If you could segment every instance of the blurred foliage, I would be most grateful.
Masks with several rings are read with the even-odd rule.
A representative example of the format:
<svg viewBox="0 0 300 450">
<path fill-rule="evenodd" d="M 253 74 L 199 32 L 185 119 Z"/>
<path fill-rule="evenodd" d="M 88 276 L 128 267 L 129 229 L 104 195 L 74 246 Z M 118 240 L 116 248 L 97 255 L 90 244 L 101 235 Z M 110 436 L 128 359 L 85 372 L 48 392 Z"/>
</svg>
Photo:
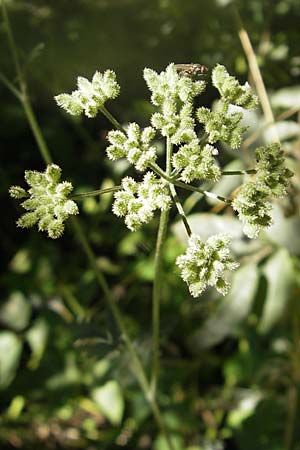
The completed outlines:
<svg viewBox="0 0 300 450">
<path fill-rule="evenodd" d="M 295 176 L 288 199 L 276 203 L 274 211 L 275 223 L 259 240 L 251 241 L 242 236 L 240 224 L 230 212 L 196 194 L 186 196 L 185 207 L 190 212 L 191 226 L 205 237 L 220 231 L 228 231 L 234 236 L 233 249 L 241 262 L 241 267 L 233 276 L 231 293 L 223 299 L 210 290 L 199 300 L 191 299 L 185 286 L 174 271 L 174 258 L 182 251 L 183 235 L 181 224 L 173 225 L 166 247 L 162 304 L 162 365 L 159 400 L 177 450 L 300 450 L 300 444 L 300 231 L 299 202 L 300 181 L 299 110 L 300 105 L 299 0 L 240 0 L 237 5 L 253 43 L 276 117 L 280 116 L 276 125 Z M 19 231 L 14 224 L 19 212 L 7 193 L 10 184 L 20 184 L 24 169 L 44 170 L 43 165 L 21 108 L 15 98 L 1 85 L 1 173 L 0 182 L 2 215 L 1 220 L 0 387 L 0 449 L 143 449 L 166 450 L 166 444 L 160 435 L 130 369 L 131 363 L 123 342 L 105 305 L 102 293 L 71 232 L 65 234 L 58 244 L 33 231 Z M 120 99 L 108 106 L 123 123 L 133 119 L 145 125 L 152 108 L 145 100 L 147 92 L 140 72 L 146 66 L 161 70 L 170 62 L 199 62 L 210 67 L 221 62 L 242 80 L 247 80 L 248 72 L 229 1 L 135 0 L 9 0 L 8 7 L 33 103 L 45 137 L 56 160 L 79 191 L 118 184 L 121 175 L 129 173 L 126 164 L 112 164 L 104 158 L 105 137 L 110 125 L 103 116 L 93 120 L 69 118 L 58 109 L 52 99 L 55 94 L 72 89 L 77 75 L 90 76 L 97 69 L 114 68 L 122 87 Z M 151 350 L 151 287 L 156 224 L 149 225 L 139 232 L 129 234 L 121 222 L 111 215 L 109 197 L 84 199 L 81 210 L 85 230 L 97 255 L 97 262 L 106 275 L 125 317 L 128 330 L 144 364 L 148 366 Z M 250 126 L 245 146 L 241 149 L 242 163 L 236 159 L 236 151 L 222 148 L 221 163 L 230 170 L 251 164 L 254 147 L 269 142 L 271 134 L 261 113 L 251 113 L 246 119 Z M 0 27 L 1 71 L 13 80 L 15 76 L 2 21 Z M 219 194 L 230 195 L 242 179 L 227 177 L 213 189 Z M 215 92 L 209 91 L 204 99 L 207 105 L 215 99 Z"/>
</svg>

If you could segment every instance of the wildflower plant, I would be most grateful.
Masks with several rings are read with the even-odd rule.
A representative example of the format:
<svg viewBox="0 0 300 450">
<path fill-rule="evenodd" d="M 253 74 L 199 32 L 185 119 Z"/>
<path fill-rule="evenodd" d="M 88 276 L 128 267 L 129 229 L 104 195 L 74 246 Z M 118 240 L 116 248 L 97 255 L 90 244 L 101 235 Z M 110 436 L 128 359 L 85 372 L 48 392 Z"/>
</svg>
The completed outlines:
<svg viewBox="0 0 300 450">
<path fill-rule="evenodd" d="M 157 109 L 150 118 L 149 126 L 142 129 L 136 122 L 130 123 L 125 130 L 106 109 L 105 104 L 108 100 L 115 99 L 120 91 L 115 72 L 109 70 L 95 73 L 91 81 L 78 76 L 78 89 L 69 94 L 61 94 L 55 97 L 57 104 L 73 116 L 83 114 L 94 118 L 98 112 L 104 113 L 117 129 L 109 131 L 107 138 L 109 144 L 106 150 L 108 158 L 113 161 L 124 158 L 139 172 L 145 173 L 141 182 L 126 176 L 115 190 L 112 210 L 115 215 L 123 218 L 129 230 L 135 231 L 152 220 L 156 210 L 161 212 L 160 226 L 161 236 L 165 235 L 170 208 L 175 204 L 182 218 L 189 237 L 187 250 L 184 255 L 178 257 L 176 263 L 183 279 L 187 284 L 192 295 L 197 298 L 208 286 L 214 286 L 223 296 L 229 291 L 229 283 L 225 278 L 226 272 L 234 270 L 238 267 L 229 250 L 230 237 L 223 235 L 212 236 L 205 243 L 199 235 L 192 234 L 176 191 L 177 188 L 201 192 L 225 202 L 235 210 L 244 226 L 243 230 L 249 238 L 257 237 L 261 229 L 272 225 L 270 198 L 285 196 L 292 172 L 286 168 L 283 151 L 278 143 L 258 148 L 255 153 L 257 162 L 254 168 L 248 171 L 253 177 L 244 183 L 233 200 L 207 192 L 191 182 L 217 181 L 224 175 L 231 175 L 222 171 L 218 160 L 220 141 L 235 149 L 240 147 L 246 127 L 242 123 L 244 109 L 255 109 L 258 105 L 258 100 L 248 83 L 241 85 L 238 80 L 229 74 L 224 66 L 218 64 L 212 71 L 212 85 L 218 90 L 220 97 L 217 110 L 194 106 L 195 101 L 206 89 L 206 81 L 177 70 L 175 64 L 169 64 L 165 71 L 159 73 L 149 68 L 144 69 L 144 78 L 151 93 L 151 102 Z M 39 230 L 48 232 L 49 237 L 56 238 L 63 233 L 64 223 L 70 215 L 78 213 L 77 204 L 69 197 L 73 186 L 68 182 L 59 183 L 60 168 L 51 164 L 44 173 L 25 171 L 25 178 L 30 187 L 28 192 L 14 185 L 10 190 L 11 197 L 18 198 L 28 197 L 21 204 L 28 211 L 17 222 L 19 226 L 28 227 L 38 224 Z M 163 168 L 157 164 L 158 157 L 156 139 L 159 135 L 166 140 L 166 160 Z M 231 105 L 236 107 L 232 113 Z"/>
</svg>

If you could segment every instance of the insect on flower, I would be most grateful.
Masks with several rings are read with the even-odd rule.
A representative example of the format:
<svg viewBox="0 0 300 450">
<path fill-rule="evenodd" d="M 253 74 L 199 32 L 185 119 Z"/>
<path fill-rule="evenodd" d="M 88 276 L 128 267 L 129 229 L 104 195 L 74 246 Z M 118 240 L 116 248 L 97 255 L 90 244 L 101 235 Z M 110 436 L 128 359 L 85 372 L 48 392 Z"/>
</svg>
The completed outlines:
<svg viewBox="0 0 300 450">
<path fill-rule="evenodd" d="M 188 76 L 192 78 L 204 75 L 208 72 L 208 68 L 204 65 L 191 63 L 186 63 L 188 64 L 175 64 L 175 68 L 177 72 L 181 75 L 186 76 Z"/>
</svg>

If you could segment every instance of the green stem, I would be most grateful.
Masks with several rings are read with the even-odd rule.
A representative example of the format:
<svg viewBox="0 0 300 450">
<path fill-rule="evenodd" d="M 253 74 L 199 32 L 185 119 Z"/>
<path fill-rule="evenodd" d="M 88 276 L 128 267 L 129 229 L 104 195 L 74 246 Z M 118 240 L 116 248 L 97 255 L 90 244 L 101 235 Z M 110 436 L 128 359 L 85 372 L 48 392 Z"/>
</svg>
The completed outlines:
<svg viewBox="0 0 300 450">
<path fill-rule="evenodd" d="M 153 398 L 155 398 L 156 389 L 158 380 L 160 361 L 160 307 L 161 289 L 162 269 L 163 247 L 166 237 L 167 227 L 169 215 L 169 210 L 165 211 L 161 211 L 159 226 L 156 244 L 154 277 L 152 299 L 152 329 L 153 347 L 152 364 L 151 387 Z M 166 150 L 166 175 L 169 179 L 171 172 L 172 144 L 167 137 Z M 162 172 L 160 168 L 157 166 L 158 170 Z"/>
<path fill-rule="evenodd" d="M 46 164 L 50 164 L 52 161 L 49 151 L 45 142 L 42 135 L 34 113 L 32 109 L 31 104 L 29 98 L 27 94 L 27 87 L 26 83 L 21 67 L 19 60 L 17 48 L 14 39 L 8 15 L 6 9 L 4 0 L 2 0 L 2 11 L 8 39 L 9 47 L 12 55 L 19 84 L 20 92 L 21 95 L 17 95 L 22 105 L 29 124 L 33 134 L 39 147 L 44 160 L 45 160 Z M 2 79 L 3 82 L 3 76 Z"/>
<path fill-rule="evenodd" d="M 240 175 L 249 174 L 253 174 L 257 173 L 257 170 L 255 169 L 246 169 L 248 170 L 244 170 L 228 171 L 222 171 L 222 175 Z"/>
<path fill-rule="evenodd" d="M 152 330 L 153 346 L 152 365 L 151 388 L 152 395 L 155 396 L 159 371 L 160 335 L 160 306 L 162 269 L 163 246 L 165 241 L 168 221 L 169 211 L 161 211 L 158 233 L 156 242 L 154 278 L 152 296 Z"/>
<path fill-rule="evenodd" d="M 213 198 L 213 199 L 221 201 L 226 203 L 231 204 L 231 200 L 228 198 L 214 194 L 214 193 L 204 190 L 195 186 L 189 185 L 179 181 L 173 181 L 173 184 L 181 188 L 194 192 L 198 192 L 203 194 L 209 198 Z"/>
<path fill-rule="evenodd" d="M 112 123 L 115 128 L 121 131 L 126 134 L 127 134 L 126 131 L 113 115 L 108 111 L 104 105 L 100 108 L 100 110 L 107 119 Z"/>
<path fill-rule="evenodd" d="M 77 237 L 86 255 L 93 270 L 107 302 L 125 342 L 133 363 L 133 371 L 144 395 L 149 404 L 156 422 L 165 438 L 170 450 L 175 450 L 168 431 L 164 423 L 160 409 L 154 397 L 152 396 L 150 386 L 144 370 L 133 344 L 126 330 L 125 323 L 121 312 L 116 303 L 114 298 L 111 293 L 105 278 L 97 265 L 96 257 L 89 243 L 77 218 L 72 218 L 71 221 Z M 27 87 L 22 72 L 19 62 L 18 56 L 5 6 L 2 0 L 2 8 L 4 20 L 6 25 L 10 49 L 13 57 L 20 85 L 21 91 L 24 97 L 21 102 L 25 112 L 28 121 L 30 125 L 40 153 L 46 164 L 52 161 L 50 153 L 39 126 L 29 100 L 26 94 Z"/>
<path fill-rule="evenodd" d="M 27 93 L 23 94 L 21 102 L 23 106 L 27 119 L 33 134 L 40 150 L 42 156 L 46 164 L 52 164 L 52 158 L 50 154 L 49 150 L 42 135 L 41 130 L 38 124 L 29 99 Z"/>
<path fill-rule="evenodd" d="M 123 188 L 120 185 L 118 186 L 114 186 L 109 188 L 101 189 L 96 190 L 82 193 L 72 195 L 70 198 L 75 200 L 88 197 L 101 195 L 104 194 L 118 191 Z"/>
<path fill-rule="evenodd" d="M 12 84 L 4 74 L 0 73 L 0 79 L 5 86 L 9 89 L 12 94 L 16 96 L 20 101 L 22 96 L 21 92 Z"/>
<path fill-rule="evenodd" d="M 170 191 L 173 199 L 175 203 L 179 214 L 182 220 L 188 235 L 189 236 L 191 236 L 192 232 L 186 216 L 182 205 L 178 196 L 175 188 L 173 184 L 170 184 Z"/>
</svg>

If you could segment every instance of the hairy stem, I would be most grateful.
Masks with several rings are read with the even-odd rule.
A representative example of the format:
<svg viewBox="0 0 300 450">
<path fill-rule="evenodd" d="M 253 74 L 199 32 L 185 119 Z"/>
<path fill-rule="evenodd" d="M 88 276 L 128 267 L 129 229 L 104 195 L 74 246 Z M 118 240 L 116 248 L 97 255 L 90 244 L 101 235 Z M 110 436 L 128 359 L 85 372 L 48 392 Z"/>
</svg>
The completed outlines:
<svg viewBox="0 0 300 450">
<path fill-rule="evenodd" d="M 156 390 L 158 378 L 160 362 L 160 358 L 159 354 L 160 348 L 160 309 L 162 260 L 163 256 L 163 246 L 166 238 L 166 234 L 169 215 L 169 211 L 161 211 L 157 239 L 156 243 L 154 277 L 152 299 L 152 329 L 153 347 L 152 364 L 151 387 L 151 391 L 154 398 Z M 166 150 L 166 176 L 170 178 L 171 169 L 172 145 L 169 139 L 167 137 Z"/>
<path fill-rule="evenodd" d="M 122 186 L 118 185 L 120 186 L 114 186 L 109 188 L 101 189 L 96 190 L 82 193 L 72 195 L 72 196 L 69 197 L 74 200 L 75 200 L 88 197 L 101 195 L 103 194 L 115 192 L 120 191 L 118 190 L 122 189 Z"/>
<path fill-rule="evenodd" d="M 222 175 L 226 175 L 224 176 L 231 175 L 238 175 L 251 174 L 255 174 L 257 172 L 256 169 L 246 169 L 248 170 L 244 170 L 228 171 L 222 171 Z"/>
<path fill-rule="evenodd" d="M 121 131 L 126 134 L 126 131 L 114 116 L 108 111 L 104 105 L 100 108 L 100 110 L 107 119 L 112 123 L 114 127 L 120 131 Z"/>
<path fill-rule="evenodd" d="M 166 236 L 167 226 L 169 214 L 169 210 L 161 212 L 156 244 L 154 266 L 155 264 L 154 273 L 154 278 L 152 296 L 152 332 L 153 346 L 152 363 L 151 386 L 152 395 L 155 396 L 158 378 L 160 362 L 159 364 L 160 342 L 160 308 L 161 286 L 161 278 L 163 250 L 163 246 Z"/>
<path fill-rule="evenodd" d="M 221 201 L 228 204 L 231 204 L 231 200 L 228 198 L 214 194 L 214 193 L 204 190 L 195 186 L 189 185 L 179 181 L 173 181 L 173 183 L 174 185 L 184 189 L 187 190 L 194 192 L 198 192 L 203 194 L 209 198 L 213 198 L 213 199 Z"/>
<path fill-rule="evenodd" d="M 173 184 L 170 184 L 170 191 L 173 199 L 175 203 L 179 214 L 182 220 L 188 235 L 189 236 L 191 236 L 192 232 L 186 216 L 182 205 L 178 196 L 175 188 Z"/>
</svg>

